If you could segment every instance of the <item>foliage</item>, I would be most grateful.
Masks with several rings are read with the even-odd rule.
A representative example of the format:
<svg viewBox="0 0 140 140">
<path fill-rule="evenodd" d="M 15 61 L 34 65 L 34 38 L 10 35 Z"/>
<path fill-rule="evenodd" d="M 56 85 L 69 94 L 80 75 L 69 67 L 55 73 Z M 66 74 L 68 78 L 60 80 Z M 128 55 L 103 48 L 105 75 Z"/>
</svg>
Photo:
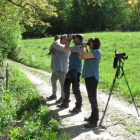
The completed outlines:
<svg viewBox="0 0 140 140">
<path fill-rule="evenodd" d="M 23 34 L 24 38 L 36 37 L 49 36 L 58 34 L 71 33 L 91 32 L 94 31 L 103 31 L 107 30 L 111 31 L 118 30 L 132 30 L 131 26 L 132 24 L 131 20 L 125 5 L 124 0 L 73 0 L 60 0 L 53 2 L 53 3 L 49 1 L 50 4 L 55 6 L 57 9 L 58 17 L 52 17 L 42 16 L 42 19 L 44 22 L 49 21 L 51 25 L 51 26 L 47 28 L 45 32 L 43 34 L 41 33 L 40 32 L 41 27 L 34 27 L 34 31 L 30 26 L 26 27 L 27 31 L 28 32 Z M 29 36 L 29 33 L 31 33 L 31 36 Z"/>
<path fill-rule="evenodd" d="M 18 44 L 20 39 L 21 39 L 21 34 L 23 31 L 23 30 L 22 26 L 20 26 L 18 21 L 13 21 L 1 22 L 0 20 L 0 35 L 1 33 L 0 40 L 0 51 L 1 55 L 0 60 L 1 61 L 8 56 L 6 55 L 15 49 Z"/>
<path fill-rule="evenodd" d="M 47 0 L 5 0 L 1 0 L 0 3 L 0 35 L 1 33 L 0 40 L 0 63 L 8 55 L 10 58 L 13 54 L 14 56 L 14 52 L 21 38 L 21 33 L 22 33 L 26 30 L 23 30 L 23 24 L 32 26 L 37 26 L 39 25 L 44 27 L 45 28 L 51 25 L 49 23 L 48 21 L 43 22 L 40 15 L 46 15 L 47 17 L 56 16 L 57 16 L 57 13 L 54 11 L 56 10 L 54 6 L 48 4 Z"/>
<path fill-rule="evenodd" d="M 22 73 L 19 69 L 11 64 L 9 66 L 11 70 L 11 74 L 9 84 L 9 90 L 4 92 L 5 93 L 1 93 L 0 108 L 0 138 L 3 139 L 19 140 L 26 139 L 33 139 L 44 140 L 49 139 L 54 140 L 56 139 L 69 140 L 69 136 L 67 135 L 58 128 L 58 124 L 57 120 L 53 119 L 51 113 L 49 109 L 46 105 L 46 103 L 43 97 L 41 97 L 36 89 L 32 84 L 26 77 L 26 75 Z"/>
<path fill-rule="evenodd" d="M 130 21 L 129 26 L 130 29 L 133 30 L 138 30 L 139 32 L 140 28 L 140 1 L 138 0 L 126 0 L 125 2 L 125 6 L 127 10 L 127 11 L 129 14 Z"/>
<path fill-rule="evenodd" d="M 47 15 L 48 17 L 53 16 L 57 16 L 57 15 L 54 11 L 56 10 L 54 6 L 48 4 L 47 0 L 14 0 L 1 0 L 0 5 L 0 19 L 3 21 L 15 20 L 22 21 L 26 24 L 32 26 L 35 24 L 41 24 L 39 25 L 49 26 L 49 24 L 48 22 L 44 22 L 40 19 L 40 15 L 43 14 Z M 15 9 L 16 7 L 16 11 Z"/>
</svg>

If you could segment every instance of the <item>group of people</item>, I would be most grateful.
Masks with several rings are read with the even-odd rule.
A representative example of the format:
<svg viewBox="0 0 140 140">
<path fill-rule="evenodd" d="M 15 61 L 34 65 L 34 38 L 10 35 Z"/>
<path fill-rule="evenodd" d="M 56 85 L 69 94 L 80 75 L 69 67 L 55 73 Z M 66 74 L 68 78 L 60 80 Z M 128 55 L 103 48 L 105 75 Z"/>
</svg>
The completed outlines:
<svg viewBox="0 0 140 140">
<path fill-rule="evenodd" d="M 71 113 L 77 113 L 81 112 L 82 102 L 82 97 L 80 89 L 80 74 L 85 79 L 85 83 L 88 95 L 89 101 L 91 105 L 91 115 L 88 117 L 83 119 L 89 122 L 84 126 L 88 128 L 96 127 L 99 119 L 99 113 L 97 99 L 97 87 L 99 80 L 99 68 L 101 57 L 100 44 L 100 40 L 96 37 L 92 37 L 87 40 L 89 41 L 83 41 L 85 37 L 81 34 L 65 34 L 61 35 L 57 35 L 49 49 L 52 55 L 51 64 L 52 74 L 51 78 L 52 86 L 52 95 L 46 98 L 49 100 L 53 100 L 58 98 L 56 94 L 57 90 L 57 80 L 59 80 L 61 87 L 61 97 L 57 100 L 56 101 L 56 103 L 58 103 L 57 107 L 62 108 L 69 108 L 70 96 L 70 87 L 72 83 L 72 89 L 76 99 L 75 107 L 72 109 L 68 111 Z M 87 45 L 88 45 L 91 51 L 87 53 L 86 49 Z M 73 40 L 74 46 L 70 46 L 71 40 Z M 82 61 L 84 58 L 84 65 L 82 69 Z"/>
</svg>

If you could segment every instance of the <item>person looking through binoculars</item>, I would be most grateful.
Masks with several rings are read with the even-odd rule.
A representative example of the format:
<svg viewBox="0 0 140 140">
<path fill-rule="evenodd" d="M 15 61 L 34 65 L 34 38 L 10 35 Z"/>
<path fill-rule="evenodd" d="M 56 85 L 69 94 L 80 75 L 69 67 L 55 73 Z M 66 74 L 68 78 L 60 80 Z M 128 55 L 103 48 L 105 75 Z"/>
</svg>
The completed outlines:
<svg viewBox="0 0 140 140">
<path fill-rule="evenodd" d="M 99 80 L 99 68 L 101 57 L 101 52 L 99 48 L 100 48 L 100 41 L 97 37 L 93 37 L 89 39 L 87 43 L 87 41 L 84 41 L 82 44 L 82 48 L 80 52 L 79 58 L 82 59 L 84 59 L 84 64 L 83 69 L 82 76 L 85 80 L 86 89 L 88 94 L 89 101 L 91 105 L 91 113 L 90 117 L 85 118 L 84 120 L 89 122 L 84 126 L 88 128 L 89 128 L 98 126 L 97 125 L 97 123 L 99 119 L 99 113 L 97 99 L 97 87 Z M 91 51 L 87 53 L 86 50 L 86 48 L 87 44 L 88 44 Z"/>
<path fill-rule="evenodd" d="M 70 34 L 69 36 L 68 34 L 68 39 L 66 44 L 64 50 L 69 52 L 70 51 L 71 53 L 69 59 L 69 70 L 66 74 L 66 78 L 64 83 L 64 87 L 65 99 L 64 99 L 62 104 L 58 104 L 57 106 L 61 108 L 67 108 L 69 107 L 70 97 L 70 86 L 72 82 L 72 87 L 73 93 L 75 96 L 76 100 L 75 107 L 73 109 L 69 110 L 71 113 L 77 113 L 81 112 L 82 102 L 82 98 L 80 90 L 80 77 L 82 70 L 82 62 L 79 58 L 80 51 L 82 46 L 81 43 L 84 39 L 84 36 L 81 34 Z M 70 46 L 70 43 L 73 38 L 73 43 L 75 43 L 75 46 Z"/>
<path fill-rule="evenodd" d="M 52 55 L 51 64 L 52 75 L 51 76 L 52 88 L 52 92 L 53 94 L 49 97 L 46 98 L 49 100 L 57 99 L 56 93 L 57 91 L 57 82 L 58 78 L 61 85 L 61 95 L 60 99 L 57 100 L 56 103 L 62 102 L 64 98 L 64 82 L 67 70 L 68 70 L 68 64 L 69 60 L 70 52 L 64 50 L 65 45 L 67 41 L 67 35 L 65 34 L 61 36 L 60 35 L 56 35 L 54 41 L 50 47 L 49 50 Z"/>
</svg>

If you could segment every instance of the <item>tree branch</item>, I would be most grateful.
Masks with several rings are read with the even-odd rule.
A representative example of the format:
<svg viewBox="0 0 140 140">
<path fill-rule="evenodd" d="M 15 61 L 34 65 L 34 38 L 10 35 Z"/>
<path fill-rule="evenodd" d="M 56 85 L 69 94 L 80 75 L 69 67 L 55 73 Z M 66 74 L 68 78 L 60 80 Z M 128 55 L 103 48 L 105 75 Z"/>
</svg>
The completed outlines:
<svg viewBox="0 0 140 140">
<path fill-rule="evenodd" d="M 33 6 L 31 7 L 36 8 L 34 6 L 28 3 L 26 3 L 26 4 L 22 6 L 22 0 L 21 0 L 20 4 L 15 3 L 11 0 L 8 0 L 9 2 L 19 7 L 24 8 L 27 6 L 25 5 Z"/>
</svg>

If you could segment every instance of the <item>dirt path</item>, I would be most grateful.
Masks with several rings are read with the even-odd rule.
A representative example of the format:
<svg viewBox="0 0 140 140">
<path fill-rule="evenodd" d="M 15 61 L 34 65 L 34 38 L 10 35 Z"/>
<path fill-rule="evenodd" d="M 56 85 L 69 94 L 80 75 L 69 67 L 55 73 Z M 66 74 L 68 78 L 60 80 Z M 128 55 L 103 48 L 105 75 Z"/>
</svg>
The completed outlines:
<svg viewBox="0 0 140 140">
<path fill-rule="evenodd" d="M 130 104 L 122 100 L 115 97 L 111 96 L 106 114 L 104 119 L 104 123 L 106 124 L 105 130 L 99 126 L 96 128 L 85 128 L 84 125 L 86 122 L 82 121 L 84 120 L 84 116 L 86 116 L 90 114 L 90 105 L 87 97 L 87 93 L 84 84 L 81 84 L 80 88 L 83 96 L 83 103 L 82 112 L 78 114 L 73 114 L 69 113 L 69 110 L 75 106 L 75 98 L 72 93 L 71 96 L 71 100 L 69 109 L 60 109 L 56 106 L 55 100 L 51 101 L 46 101 L 47 104 L 55 117 L 60 118 L 62 119 L 59 123 L 59 127 L 67 133 L 71 134 L 71 139 L 74 140 L 140 140 L 140 117 L 136 117 L 138 116 L 135 108 L 133 104 Z M 21 71 L 25 73 L 30 80 L 37 88 L 41 96 L 45 98 L 51 95 L 52 88 L 51 85 L 50 76 L 51 78 L 51 73 L 46 72 L 46 71 L 35 69 L 10 61 L 7 62 L 13 64 L 20 68 Z M 109 95 L 105 93 L 98 89 L 98 99 L 99 109 L 100 113 L 99 114 L 101 120 L 101 118 L 106 105 Z M 58 93 L 57 91 L 58 99 L 60 96 L 60 86 L 58 82 Z M 128 131 L 132 131 L 134 133 L 137 128 L 137 134 L 133 134 Z M 140 114 L 140 110 L 139 108 L 139 112 Z M 34 72 L 36 71 L 37 73 Z"/>
</svg>

